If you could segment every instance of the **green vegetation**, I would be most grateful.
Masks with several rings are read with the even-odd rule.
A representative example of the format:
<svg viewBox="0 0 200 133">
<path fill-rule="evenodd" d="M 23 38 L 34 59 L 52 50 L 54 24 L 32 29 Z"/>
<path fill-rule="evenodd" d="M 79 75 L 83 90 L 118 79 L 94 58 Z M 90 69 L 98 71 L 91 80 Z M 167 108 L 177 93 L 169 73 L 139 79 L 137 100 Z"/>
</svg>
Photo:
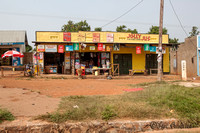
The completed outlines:
<svg viewBox="0 0 200 133">
<path fill-rule="evenodd" d="M 59 109 L 54 113 L 37 117 L 39 118 L 48 120 L 54 122 L 63 122 L 69 120 L 93 120 L 100 119 L 104 120 L 117 119 L 133 119 L 137 120 L 154 119 L 176 118 L 183 121 L 188 122 L 194 126 L 198 126 L 200 121 L 200 87 L 192 88 L 188 88 L 181 86 L 172 84 L 174 82 L 154 82 L 152 83 L 146 83 L 135 85 L 130 85 L 134 88 L 144 88 L 144 90 L 135 92 L 127 92 L 122 95 L 112 96 L 75 96 L 63 97 L 60 104 Z"/>
<path fill-rule="evenodd" d="M 8 111 L 5 109 L 0 109 L 0 123 L 1 123 L 6 120 L 10 121 L 14 120 L 14 116 Z"/>
</svg>

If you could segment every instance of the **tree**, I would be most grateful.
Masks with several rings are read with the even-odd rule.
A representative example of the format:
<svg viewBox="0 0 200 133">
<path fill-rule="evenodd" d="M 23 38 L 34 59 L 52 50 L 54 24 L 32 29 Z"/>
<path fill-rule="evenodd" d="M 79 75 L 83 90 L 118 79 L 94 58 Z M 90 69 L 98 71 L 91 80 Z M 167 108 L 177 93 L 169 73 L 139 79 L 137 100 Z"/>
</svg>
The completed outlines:
<svg viewBox="0 0 200 133">
<path fill-rule="evenodd" d="M 188 33 L 191 35 L 189 37 L 195 36 L 199 34 L 200 32 L 196 30 L 198 30 L 199 29 L 195 26 L 193 26 L 192 29 L 192 31 Z"/>
<path fill-rule="evenodd" d="M 68 23 L 63 25 L 61 31 L 66 32 L 71 32 L 86 31 L 90 31 L 90 29 L 91 29 L 89 25 L 86 21 L 86 20 L 78 22 L 79 23 L 74 23 L 73 21 L 69 20 Z"/>
<path fill-rule="evenodd" d="M 126 27 L 127 28 L 125 25 L 120 25 L 122 26 L 117 26 L 116 31 L 119 32 L 125 32 L 138 33 L 138 31 L 136 29 L 132 30 L 129 28 L 127 31 Z"/>
<path fill-rule="evenodd" d="M 134 30 L 128 29 L 127 32 L 131 32 L 132 34 L 137 33 L 139 32 L 135 29 Z"/>
<path fill-rule="evenodd" d="M 159 34 L 159 26 L 152 26 L 149 30 L 149 32 L 147 33 L 152 34 Z M 161 33 L 166 34 L 168 33 L 166 32 L 168 32 L 166 28 L 163 28 L 163 32 Z"/>
<path fill-rule="evenodd" d="M 174 44 L 178 43 L 179 39 L 175 38 L 173 39 L 169 38 L 169 42 L 170 44 Z"/>
<path fill-rule="evenodd" d="M 159 26 L 153 26 L 150 28 L 148 33 L 151 34 L 159 34 Z M 173 39 L 169 38 L 169 43 L 172 43 L 170 44 L 174 43 L 178 43 L 179 39 L 175 38 Z M 167 34 L 168 30 L 165 28 L 163 28 L 163 32 L 161 33 L 166 34 Z"/>
<path fill-rule="evenodd" d="M 97 27 L 96 29 L 95 27 L 95 31 L 102 31 L 102 28 L 101 27 Z"/>
<path fill-rule="evenodd" d="M 26 48 L 26 52 L 30 52 L 32 50 L 32 46 L 28 45 L 26 45 L 25 48 Z"/>
<path fill-rule="evenodd" d="M 124 25 L 120 26 L 117 26 L 116 31 L 119 32 L 126 32 L 126 26 Z"/>
</svg>

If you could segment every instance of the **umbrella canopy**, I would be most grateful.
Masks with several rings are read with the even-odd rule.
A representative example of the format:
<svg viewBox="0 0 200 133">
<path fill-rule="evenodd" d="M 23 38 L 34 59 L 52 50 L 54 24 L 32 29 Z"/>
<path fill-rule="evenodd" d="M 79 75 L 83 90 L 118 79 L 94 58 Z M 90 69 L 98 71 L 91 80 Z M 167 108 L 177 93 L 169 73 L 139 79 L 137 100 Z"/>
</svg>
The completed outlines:
<svg viewBox="0 0 200 133">
<path fill-rule="evenodd" d="M 23 57 L 25 56 L 21 53 L 17 51 L 13 50 L 8 50 L 10 51 L 7 51 L 1 56 L 2 58 L 11 56 L 16 57 Z"/>
</svg>

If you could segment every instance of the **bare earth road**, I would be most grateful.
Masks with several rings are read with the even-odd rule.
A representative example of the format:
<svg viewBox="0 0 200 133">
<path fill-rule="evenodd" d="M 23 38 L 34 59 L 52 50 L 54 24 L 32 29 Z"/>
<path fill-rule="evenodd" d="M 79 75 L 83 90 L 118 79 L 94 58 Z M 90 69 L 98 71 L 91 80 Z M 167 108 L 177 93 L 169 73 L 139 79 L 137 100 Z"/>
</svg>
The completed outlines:
<svg viewBox="0 0 200 133">
<path fill-rule="evenodd" d="M 23 118 L 24 117 L 31 117 L 35 116 L 49 112 L 55 111 L 58 106 L 61 97 L 65 96 L 76 95 L 116 95 L 124 93 L 123 89 L 129 89 L 133 88 L 128 84 L 135 84 L 147 82 L 153 82 L 157 80 L 156 76 L 149 76 L 145 77 L 137 77 L 126 79 L 115 79 L 111 80 L 99 79 L 86 79 L 82 80 L 74 79 L 55 79 L 47 78 L 49 79 L 34 78 L 10 77 L 0 78 L 0 107 L 8 109 L 11 112 L 17 117 Z M 172 130 L 157 131 L 160 133 L 170 133 L 175 132 L 182 133 L 188 132 L 195 133 L 200 132 L 200 129 L 191 129 L 189 130 L 176 130 L 170 131 Z M 166 80 L 174 80 L 175 78 L 171 78 L 167 77 Z"/>
<path fill-rule="evenodd" d="M 55 110 L 58 106 L 61 97 L 65 96 L 76 95 L 115 95 L 122 94 L 124 89 L 133 88 L 128 84 L 136 84 L 146 82 L 151 82 L 156 81 L 156 78 L 150 78 L 142 79 L 144 78 L 124 79 L 115 79 L 111 80 L 99 79 L 86 79 L 82 80 L 74 79 L 51 79 L 29 78 L 18 78 L 14 77 L 10 78 L 6 77 L 0 79 L 0 93 L 1 91 L 0 99 L 0 103 L 1 107 L 6 108 L 10 111 L 16 116 L 36 116 L 40 114 L 43 114 L 47 112 L 51 112 Z"/>
</svg>

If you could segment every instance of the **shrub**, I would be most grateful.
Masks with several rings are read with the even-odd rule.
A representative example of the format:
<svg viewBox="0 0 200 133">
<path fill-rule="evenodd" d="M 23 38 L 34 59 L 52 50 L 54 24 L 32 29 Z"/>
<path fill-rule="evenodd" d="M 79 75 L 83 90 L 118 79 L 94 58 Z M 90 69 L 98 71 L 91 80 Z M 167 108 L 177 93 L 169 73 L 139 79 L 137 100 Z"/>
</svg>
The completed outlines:
<svg viewBox="0 0 200 133">
<path fill-rule="evenodd" d="M 14 120 L 14 116 L 8 111 L 5 109 L 0 109 L 0 123 L 1 123 L 6 120 L 10 121 Z"/>
</svg>

